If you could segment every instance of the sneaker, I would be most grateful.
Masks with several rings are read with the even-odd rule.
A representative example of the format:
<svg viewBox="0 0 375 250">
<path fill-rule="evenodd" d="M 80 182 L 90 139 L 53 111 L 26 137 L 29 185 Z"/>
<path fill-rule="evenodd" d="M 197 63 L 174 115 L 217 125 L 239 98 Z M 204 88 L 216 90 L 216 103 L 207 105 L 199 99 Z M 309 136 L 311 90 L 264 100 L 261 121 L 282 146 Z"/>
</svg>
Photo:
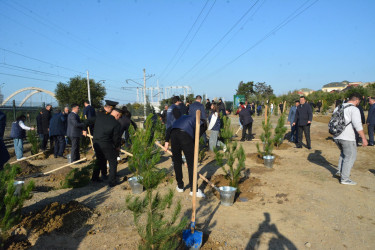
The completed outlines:
<svg viewBox="0 0 375 250">
<path fill-rule="evenodd" d="M 223 152 L 226 152 L 227 151 L 227 147 L 228 146 L 224 145 L 223 150 Z"/>
<path fill-rule="evenodd" d="M 357 183 L 349 179 L 348 180 L 342 181 L 341 180 L 341 184 L 350 185 L 356 185 Z"/>
<path fill-rule="evenodd" d="M 199 198 L 205 198 L 205 195 L 199 188 L 196 193 L 196 197 Z M 191 193 L 188 195 L 193 196 L 193 192 L 189 192 Z"/>
<path fill-rule="evenodd" d="M 181 193 L 185 192 L 184 191 L 183 187 L 182 189 L 177 186 L 176 188 L 177 192 Z"/>
<path fill-rule="evenodd" d="M 22 158 L 17 159 L 17 161 L 21 161 L 25 159 L 26 159 L 26 157 L 22 157 Z"/>
</svg>

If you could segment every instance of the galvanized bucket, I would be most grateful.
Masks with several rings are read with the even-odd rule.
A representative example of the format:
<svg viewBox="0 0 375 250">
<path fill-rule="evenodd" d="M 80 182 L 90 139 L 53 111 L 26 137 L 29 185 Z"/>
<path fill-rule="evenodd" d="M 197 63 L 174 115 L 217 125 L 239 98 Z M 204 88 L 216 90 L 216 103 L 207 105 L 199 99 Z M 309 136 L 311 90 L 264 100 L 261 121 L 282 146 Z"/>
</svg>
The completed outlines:
<svg viewBox="0 0 375 250">
<path fill-rule="evenodd" d="M 265 167 L 269 168 L 273 168 L 273 165 L 275 157 L 271 155 L 265 155 L 267 156 L 263 156 L 264 162 Z"/>
<path fill-rule="evenodd" d="M 138 182 L 138 180 L 142 177 L 138 177 L 137 176 L 129 178 L 129 181 L 128 179 L 133 194 L 139 194 L 143 192 L 143 185 Z"/>
<path fill-rule="evenodd" d="M 15 188 L 14 196 L 18 196 L 21 195 L 21 191 L 24 184 L 24 181 L 14 181 L 14 184 L 12 184 L 16 187 Z"/>
<path fill-rule="evenodd" d="M 219 187 L 221 204 L 225 206 L 229 206 L 233 205 L 236 192 L 237 188 L 229 186 L 222 186 L 224 187 Z"/>
</svg>

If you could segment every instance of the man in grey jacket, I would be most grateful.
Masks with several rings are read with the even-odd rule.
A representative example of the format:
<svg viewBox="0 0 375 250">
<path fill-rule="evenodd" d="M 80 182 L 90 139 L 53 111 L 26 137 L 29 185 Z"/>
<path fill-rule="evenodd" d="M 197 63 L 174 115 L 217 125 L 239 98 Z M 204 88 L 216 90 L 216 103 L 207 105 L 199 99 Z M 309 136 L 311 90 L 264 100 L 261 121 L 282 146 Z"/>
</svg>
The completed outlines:
<svg viewBox="0 0 375 250">
<path fill-rule="evenodd" d="M 73 162 L 79 160 L 80 158 L 79 148 L 80 144 L 80 138 L 82 135 L 82 131 L 84 127 L 84 123 L 82 123 L 78 115 L 79 108 L 78 104 L 73 104 L 71 108 L 72 112 L 68 114 L 67 127 L 67 136 L 70 138 L 71 142 L 71 161 Z"/>
<path fill-rule="evenodd" d="M 335 175 L 341 179 L 341 184 L 350 185 L 355 185 L 358 184 L 350 179 L 350 173 L 356 159 L 357 152 L 357 148 L 355 135 L 354 128 L 362 138 L 362 146 L 365 147 L 368 143 L 362 127 L 361 117 L 359 109 L 357 107 L 361 101 L 361 96 L 357 93 L 353 93 L 350 97 L 348 102 L 343 104 L 344 108 L 344 114 L 345 122 L 346 126 L 342 133 L 334 137 L 334 140 L 340 150 L 340 156 L 338 166 L 338 171 Z M 337 106 L 334 112 L 338 110 Z"/>
<path fill-rule="evenodd" d="M 291 126 L 291 133 L 290 142 L 298 143 L 298 124 L 293 125 L 293 124 L 295 117 L 297 109 L 300 103 L 299 100 L 296 100 L 295 102 L 295 106 L 292 106 L 289 112 L 288 119 L 288 124 L 292 125 Z"/>
</svg>

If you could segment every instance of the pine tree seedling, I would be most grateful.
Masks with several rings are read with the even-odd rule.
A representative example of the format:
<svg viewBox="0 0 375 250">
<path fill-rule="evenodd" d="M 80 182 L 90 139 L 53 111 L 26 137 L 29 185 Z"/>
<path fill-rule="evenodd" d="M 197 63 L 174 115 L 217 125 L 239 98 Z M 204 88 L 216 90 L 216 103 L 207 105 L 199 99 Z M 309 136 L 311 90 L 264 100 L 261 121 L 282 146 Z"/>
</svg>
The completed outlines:
<svg viewBox="0 0 375 250">
<path fill-rule="evenodd" d="M 231 127 L 231 119 L 228 117 L 224 115 L 223 114 L 222 118 L 219 116 L 223 124 L 221 129 L 220 130 L 220 137 L 222 138 L 225 145 L 228 145 L 229 143 L 232 139 L 234 132 L 233 134 L 233 130 Z"/>
<path fill-rule="evenodd" d="M 13 165 L 7 164 L 2 171 L 0 171 L 0 230 L 0 234 L 1 238 L 0 242 L 4 242 L 9 235 L 7 235 L 7 230 L 19 222 L 21 217 L 21 210 L 26 199 L 30 198 L 30 193 L 34 187 L 34 181 L 29 182 L 26 186 L 22 186 L 18 194 L 16 193 L 15 178 L 20 171 L 20 167 L 17 165 Z M 2 248 L 1 244 L 0 248 Z"/>
<path fill-rule="evenodd" d="M 132 211 L 135 225 L 142 240 L 138 248 L 141 249 L 176 249 L 179 244 L 179 239 L 178 237 L 188 224 L 188 218 L 184 217 L 178 222 L 177 220 L 182 208 L 180 201 L 174 206 L 171 217 L 167 217 L 167 210 L 172 209 L 172 204 L 176 203 L 173 201 L 174 195 L 173 189 L 169 189 L 167 193 L 163 196 L 158 192 L 155 191 L 160 183 L 165 180 L 165 171 L 159 170 L 156 166 L 160 159 L 160 152 L 158 148 L 155 154 L 150 154 L 154 149 L 155 136 L 151 135 L 151 116 L 149 116 L 146 121 L 145 129 L 137 131 L 132 148 L 133 156 L 129 163 L 129 165 L 134 173 L 141 176 L 140 182 L 146 190 L 145 198 L 130 196 L 127 197 L 126 202 L 127 208 Z"/>
<path fill-rule="evenodd" d="M 274 132 L 274 139 L 273 137 L 274 144 L 277 148 L 278 147 L 282 144 L 285 134 L 285 133 L 287 129 L 285 126 L 285 115 L 283 112 L 279 118 L 276 126 Z"/>
<path fill-rule="evenodd" d="M 39 142 L 36 131 L 34 130 L 31 130 L 27 131 L 27 140 L 30 142 L 31 146 L 31 154 L 33 155 L 38 153 L 39 151 Z"/>
<path fill-rule="evenodd" d="M 215 155 L 215 159 L 217 163 L 222 169 L 226 174 L 226 178 L 229 179 L 229 185 L 237 188 L 237 192 L 239 192 L 238 185 L 241 177 L 241 173 L 245 168 L 245 164 L 246 156 L 241 144 L 240 148 L 237 148 L 237 142 L 235 142 L 228 145 L 226 152 L 221 152 L 216 148 L 214 149 Z M 237 164 L 234 168 L 234 164 L 237 159 Z"/>
<path fill-rule="evenodd" d="M 270 121 L 270 116 L 267 116 L 267 122 L 263 121 L 262 120 L 262 125 L 263 131 L 260 137 L 261 140 L 263 144 L 263 150 L 260 150 L 260 146 L 258 142 L 256 145 L 258 153 L 262 156 L 262 157 L 268 155 L 272 155 L 272 153 L 274 142 L 272 138 L 271 139 L 272 131 L 272 125 Z"/>
</svg>

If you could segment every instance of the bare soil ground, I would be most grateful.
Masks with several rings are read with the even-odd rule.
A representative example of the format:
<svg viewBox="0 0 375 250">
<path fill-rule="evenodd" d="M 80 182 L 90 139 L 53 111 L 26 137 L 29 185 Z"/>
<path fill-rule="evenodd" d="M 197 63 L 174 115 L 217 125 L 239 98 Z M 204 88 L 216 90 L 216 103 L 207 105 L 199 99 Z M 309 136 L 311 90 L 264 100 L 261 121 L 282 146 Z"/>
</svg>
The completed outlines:
<svg viewBox="0 0 375 250">
<path fill-rule="evenodd" d="M 241 188 L 242 193 L 239 197 L 248 198 L 245 202 L 238 198 L 231 207 L 221 206 L 219 197 L 211 187 L 199 179 L 197 184 L 206 193 L 206 198 L 198 200 L 197 217 L 197 229 L 204 232 L 204 244 L 202 249 L 347 249 L 375 249 L 375 198 L 375 168 L 372 162 L 374 147 L 358 148 L 357 160 L 352 171 L 352 179 L 358 182 L 357 186 L 341 185 L 334 176 L 337 166 L 339 151 L 328 133 L 327 124 L 329 117 L 317 116 L 311 126 L 312 149 L 298 149 L 288 142 L 284 143 L 280 149 L 275 148 L 274 153 L 278 156 L 273 169 L 266 169 L 256 153 L 256 141 L 239 142 L 240 137 L 233 138 L 243 146 L 247 155 L 245 172 Z M 25 203 L 23 221 L 13 229 L 15 236 L 25 236 L 18 246 L 15 242 L 13 249 L 29 248 L 38 249 L 136 249 L 140 239 L 134 226 L 132 213 L 125 208 L 125 199 L 131 192 L 128 182 L 123 180 L 131 175 L 126 163 L 120 165 L 118 170 L 122 184 L 110 189 L 105 183 L 93 184 L 77 189 L 57 189 L 59 183 L 68 170 L 63 171 L 52 176 L 33 178 L 39 187 L 48 187 L 36 189 L 31 199 Z M 209 153 L 199 168 L 199 172 L 219 185 L 226 185 L 224 173 L 215 163 L 213 154 Z M 173 175 L 170 157 L 164 154 L 158 167 L 168 170 L 171 174 L 159 188 L 162 193 L 168 188 L 174 189 L 176 185 Z M 44 172 L 64 165 L 67 160 L 50 158 L 28 161 L 34 166 L 38 166 Z M 184 193 L 176 193 L 176 198 L 182 201 L 182 215 L 191 216 L 191 198 L 187 189 Z M 261 117 L 255 117 L 253 132 L 257 139 L 261 133 Z M 237 131 L 238 117 L 233 116 L 233 128 Z M 188 184 L 187 171 L 184 167 L 184 182 Z M 275 127 L 277 117 L 273 117 L 272 122 Z M 84 164 L 73 167 L 83 167 Z"/>
</svg>

